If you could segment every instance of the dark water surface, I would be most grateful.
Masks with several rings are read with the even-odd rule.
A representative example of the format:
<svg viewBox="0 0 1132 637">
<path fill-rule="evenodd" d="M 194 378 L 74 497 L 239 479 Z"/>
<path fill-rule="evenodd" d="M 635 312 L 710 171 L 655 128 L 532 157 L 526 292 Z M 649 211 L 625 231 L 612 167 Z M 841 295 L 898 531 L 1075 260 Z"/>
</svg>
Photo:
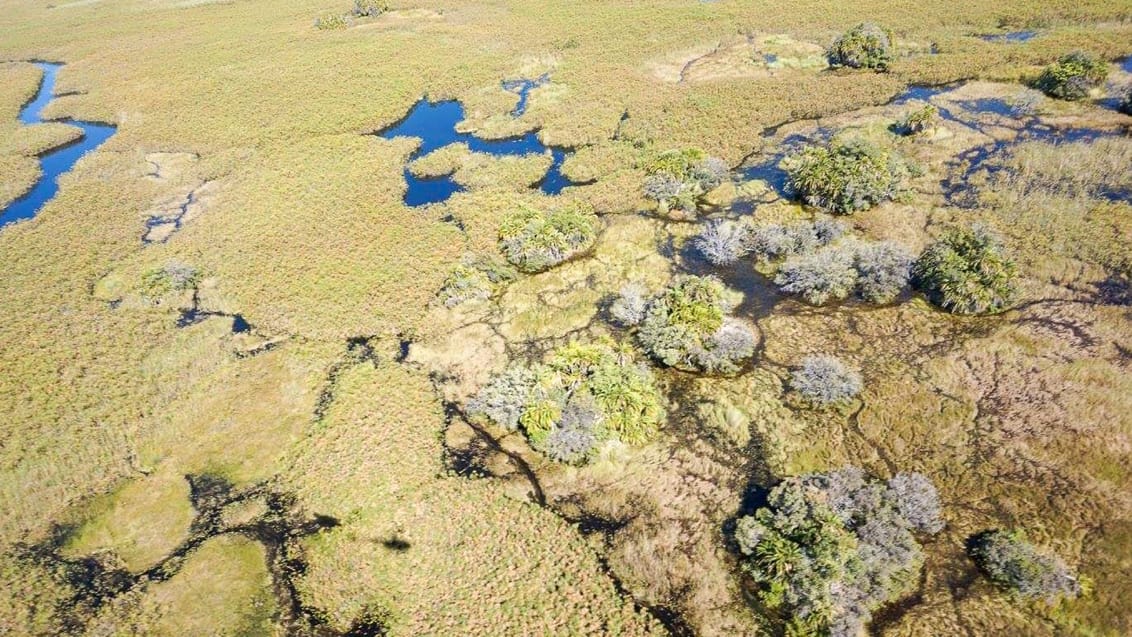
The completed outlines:
<svg viewBox="0 0 1132 637">
<path fill-rule="evenodd" d="M 422 140 L 419 148 L 409 156 L 407 163 L 443 147 L 462 142 L 472 151 L 499 157 L 551 153 L 552 165 L 537 187 L 545 193 L 552 195 L 560 193 L 563 188 L 576 184 L 562 174 L 561 167 L 567 155 L 566 149 L 544 145 L 538 138 L 536 130 L 520 136 L 494 140 L 484 139 L 469 133 L 457 132 L 456 127 L 465 117 L 463 106 L 456 100 L 433 102 L 423 99 L 414 105 L 404 119 L 378 134 L 381 138 L 414 137 Z M 413 176 L 406 166 L 404 176 L 408 186 L 404 202 L 412 207 L 445 201 L 455 193 L 465 190 L 450 175 L 422 178 Z M 504 90 L 518 93 L 519 100 L 511 115 L 517 117 L 525 113 L 529 91 L 547 81 L 544 76 L 536 80 L 525 80 L 503 83 Z"/>
<path fill-rule="evenodd" d="M 44 204 L 55 196 L 58 190 L 58 177 L 71 169 L 80 158 L 106 141 L 115 132 L 116 126 L 64 119 L 59 121 L 78 127 L 83 130 L 83 136 L 76 141 L 48 151 L 40 156 L 42 174 L 39 180 L 30 191 L 7 206 L 0 214 L 0 225 L 34 217 Z M 24 124 L 36 124 L 45 121 L 40 117 L 43 110 L 53 97 L 56 76 L 61 64 L 37 63 L 44 74 L 38 93 L 19 113 L 18 120 Z"/>
</svg>

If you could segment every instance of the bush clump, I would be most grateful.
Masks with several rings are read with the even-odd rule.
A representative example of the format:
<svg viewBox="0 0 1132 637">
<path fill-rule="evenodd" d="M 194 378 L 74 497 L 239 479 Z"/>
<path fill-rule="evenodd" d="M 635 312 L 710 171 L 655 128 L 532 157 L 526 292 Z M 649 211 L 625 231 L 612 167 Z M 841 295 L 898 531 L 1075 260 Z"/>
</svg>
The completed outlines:
<svg viewBox="0 0 1132 637">
<path fill-rule="evenodd" d="M 657 202 L 659 213 L 682 218 L 695 218 L 700 197 L 721 184 L 728 175 L 729 168 L 722 159 L 707 156 L 701 149 L 668 150 L 658 155 L 647 164 L 644 191 L 646 197 Z"/>
<path fill-rule="evenodd" d="M 803 359 L 800 367 L 792 373 L 791 387 L 808 401 L 816 405 L 823 406 L 848 400 L 856 396 L 862 391 L 863 383 L 860 374 L 836 357 L 828 355 L 812 355 Z"/>
<path fill-rule="evenodd" d="M 354 6 L 351 14 L 356 17 L 375 17 L 389 10 L 389 4 L 381 0 L 354 0 Z"/>
<path fill-rule="evenodd" d="M 755 336 L 745 324 L 725 315 L 735 306 L 734 293 L 727 289 L 722 282 L 713 277 L 683 276 L 650 301 L 636 335 L 647 352 L 666 365 L 689 371 L 703 371 L 717 373 L 736 373 L 743 361 L 753 355 L 756 344 Z"/>
<path fill-rule="evenodd" d="M 926 249 L 913 266 L 913 283 L 925 293 L 931 302 L 951 312 L 959 314 L 981 314 L 1001 311 L 1009 306 L 1016 294 L 1014 263 L 1005 256 L 1001 243 L 995 235 L 980 227 L 954 229 Z"/>
<path fill-rule="evenodd" d="M 729 265 L 739 260 L 750 251 L 751 228 L 749 224 L 732 220 L 721 219 L 712 221 L 693 241 L 694 247 L 712 264 L 718 266 Z"/>
<path fill-rule="evenodd" d="M 905 136 L 921 135 L 934 129 L 938 122 L 939 112 L 935 105 L 927 104 L 922 107 L 911 111 L 902 116 L 893 126 L 896 133 Z"/>
<path fill-rule="evenodd" d="M 841 35 L 826 52 L 831 66 L 840 66 L 858 69 L 886 70 L 894 57 L 894 40 L 892 32 L 873 23 L 862 23 Z"/>
<path fill-rule="evenodd" d="M 333 13 L 327 13 L 317 17 L 314 22 L 314 26 L 320 30 L 335 30 L 347 28 L 351 23 L 350 16 L 348 15 Z"/>
<path fill-rule="evenodd" d="M 909 171 L 903 161 L 895 154 L 863 139 L 834 141 L 829 147 L 811 146 L 784 160 L 783 165 L 788 175 L 788 186 L 794 194 L 807 204 L 835 214 L 848 214 L 869 209 L 885 201 L 894 199 L 901 191 L 903 182 Z"/>
<path fill-rule="evenodd" d="M 202 274 L 199 269 L 183 262 L 174 260 L 161 267 L 148 270 L 142 276 L 142 283 L 146 295 L 152 297 L 159 297 L 171 292 L 190 290 L 195 288 L 202 278 Z"/>
<path fill-rule="evenodd" d="M 743 557 L 743 568 L 757 582 L 759 601 L 784 617 L 786 635 L 860 635 L 876 609 L 913 589 L 923 564 L 923 553 L 913 531 L 934 532 L 940 528 L 938 497 L 929 480 L 920 474 L 899 474 L 887 484 L 868 479 L 860 469 L 849 467 L 834 472 L 788 478 L 770 491 L 766 506 L 738 520 L 734 537 Z M 914 499 L 914 520 L 906 517 L 908 496 Z M 915 491 L 908 492 L 907 485 L 915 485 Z"/>
<path fill-rule="evenodd" d="M 520 206 L 505 217 L 499 231 L 500 247 L 507 260 L 522 271 L 530 273 L 543 271 L 587 250 L 592 246 L 597 234 L 598 220 L 592 210 L 579 203 L 544 212 L 527 206 Z"/>
<path fill-rule="evenodd" d="M 454 307 L 468 301 L 490 299 L 499 288 L 514 279 L 516 274 L 512 268 L 487 258 L 465 258 L 463 262 L 451 272 L 437 294 L 438 301 L 446 307 Z"/>
<path fill-rule="evenodd" d="M 571 343 L 554 350 L 545 362 L 524 366 L 512 366 L 494 377 L 466 406 L 469 416 L 484 419 L 508 430 L 521 430 L 534 448 L 555 460 L 571 464 L 582 464 L 592 457 L 602 443 L 612 440 L 635 445 L 644 443 L 656 437 L 665 415 L 662 397 L 648 368 L 634 362 L 629 352 L 607 339 L 590 344 Z"/>
<path fill-rule="evenodd" d="M 1037 82 L 1037 87 L 1050 96 L 1067 100 L 1080 100 L 1086 98 L 1091 90 L 1103 84 L 1108 75 L 1108 68 L 1104 61 L 1082 51 L 1076 51 L 1060 57 L 1057 62 L 1045 68 Z"/>
<path fill-rule="evenodd" d="M 972 538 L 970 545 L 971 556 L 987 576 L 999 586 L 1023 598 L 1034 599 L 1043 598 L 1052 603 L 1061 598 L 1074 598 L 1081 592 L 1080 583 L 1060 558 L 1042 551 L 1029 542 L 1022 531 L 1000 529 L 982 533 Z"/>
<path fill-rule="evenodd" d="M 856 247 L 854 261 L 856 272 L 856 290 L 858 295 L 866 301 L 879 304 L 891 302 L 905 289 L 911 277 L 912 268 L 915 258 L 909 251 L 899 244 L 889 241 L 862 243 Z"/>
<path fill-rule="evenodd" d="M 906 287 L 910 278 L 913 256 L 900 245 L 892 242 L 865 242 L 853 240 L 827 246 L 813 252 L 805 252 L 789 257 L 780 267 L 775 277 L 775 282 L 783 292 L 801 295 L 809 304 L 820 305 L 832 300 L 843 300 L 854 294 L 871 303 L 887 303 L 896 298 Z"/>
</svg>

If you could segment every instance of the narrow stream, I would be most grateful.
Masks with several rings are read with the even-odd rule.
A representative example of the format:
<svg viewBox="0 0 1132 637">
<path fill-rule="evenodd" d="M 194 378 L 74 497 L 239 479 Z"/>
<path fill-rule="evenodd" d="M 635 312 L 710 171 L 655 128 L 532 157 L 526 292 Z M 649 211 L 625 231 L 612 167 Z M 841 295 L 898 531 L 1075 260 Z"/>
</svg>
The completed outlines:
<svg viewBox="0 0 1132 637">
<path fill-rule="evenodd" d="M 41 177 L 29 192 L 9 204 L 0 214 L 0 225 L 34 217 L 47 201 L 51 200 L 58 191 L 58 179 L 60 175 L 69 171 L 80 158 L 106 141 L 116 130 L 116 126 L 68 119 L 55 120 L 78 127 L 83 131 L 82 137 L 73 142 L 50 150 L 40 155 Z M 44 74 L 37 94 L 19 113 L 18 119 L 21 123 L 29 125 L 50 121 L 42 119 L 41 113 L 53 97 L 57 73 L 62 64 L 36 62 Z"/>
</svg>

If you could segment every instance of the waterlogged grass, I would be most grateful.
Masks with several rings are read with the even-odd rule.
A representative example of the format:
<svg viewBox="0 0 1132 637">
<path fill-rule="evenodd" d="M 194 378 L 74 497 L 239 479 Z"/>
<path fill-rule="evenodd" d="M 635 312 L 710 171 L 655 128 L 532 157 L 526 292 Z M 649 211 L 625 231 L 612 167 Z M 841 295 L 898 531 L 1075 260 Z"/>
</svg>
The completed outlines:
<svg viewBox="0 0 1132 637">
<path fill-rule="evenodd" d="M 1080 48 L 1109 61 L 1129 54 L 1129 8 L 1122 1 L 954 3 L 909 11 L 884 3 L 802 2 L 786 12 L 768 2 L 475 2 L 443 7 L 416 0 L 348 29 L 319 31 L 313 18 L 349 6 L 323 2 L 145 3 L 128 0 L 42 4 L 0 1 L 0 59 L 65 61 L 48 116 L 115 122 L 117 134 L 61 178 L 61 193 L 32 221 L 0 230 L 0 406 L 9 424 L 0 433 L 0 623 L 20 634 L 57 634 L 68 616 L 92 632 L 271 634 L 275 615 L 262 546 L 234 537 L 206 541 L 174 577 L 93 606 L 49 561 L 19 558 L 16 543 L 39 543 L 54 523 L 72 525 L 66 556 L 101 554 L 135 570 L 163 557 L 185 532 L 185 474 L 214 473 L 245 486 L 267 481 L 295 493 L 304 512 L 336 516 L 341 526 L 301 540 L 309 569 L 298 581 L 300 598 L 341 630 L 366 617 L 387 623 L 391 634 L 639 634 L 660 629 L 617 592 L 599 556 L 637 599 L 671 607 L 701 634 L 759 634 L 721 530 L 741 506 L 746 482 L 860 463 L 877 476 L 920 469 L 940 487 L 948 528 L 926 550 L 923 602 L 884 624 L 891 634 L 1127 633 L 1127 501 L 1132 481 L 1122 460 L 1130 429 L 1123 358 L 1131 348 L 1119 284 L 1101 284 L 1127 267 L 1127 202 L 1108 202 L 1124 140 L 1048 151 L 1017 149 L 1018 182 L 986 180 L 974 210 L 953 211 L 937 189 L 954 156 L 991 138 L 942 121 L 946 134 L 891 142 L 927 172 L 911 182 L 912 198 L 855 215 L 856 232 L 920 249 L 953 224 L 979 219 L 998 228 L 1023 271 L 1018 309 L 992 318 L 958 319 L 914 299 L 883 308 L 807 308 L 785 299 L 756 320 L 764 344 L 751 371 L 729 379 L 664 376 L 670 419 L 661 440 L 635 452 L 611 452 L 583 469 L 540 465 L 521 439 L 499 443 L 529 462 L 547 494 L 547 509 L 530 504 L 531 481 L 498 453 L 484 461 L 500 478 L 472 480 L 443 473 L 445 415 L 430 380 L 468 390 L 532 339 L 560 340 L 596 326 L 606 298 L 634 279 L 658 290 L 685 259 L 681 239 L 696 232 L 620 213 L 642 209 L 643 156 L 669 148 L 697 147 L 734 165 L 752 151 L 777 151 L 764 127 L 809 116 L 847 126 L 836 114 L 885 102 L 907 85 L 969 78 L 1031 81 L 1062 54 Z M 498 258 L 498 225 L 516 202 L 549 209 L 551 199 L 521 190 L 538 160 L 447 159 L 470 190 L 423 211 L 404 207 L 402 170 L 413 143 L 370 135 L 395 122 L 424 95 L 465 101 L 471 126 L 494 138 L 539 127 L 543 143 L 577 147 L 563 169 L 575 181 L 599 180 L 564 192 L 607 216 L 592 255 L 513 282 L 485 307 L 486 323 L 439 317 L 433 296 L 467 253 Z M 892 28 L 899 52 L 888 73 L 794 71 L 668 83 L 654 74 L 655 62 L 688 52 L 742 54 L 747 32 L 759 51 L 780 35 L 784 53 L 813 51 L 864 19 Z M 976 578 L 960 548 L 967 535 L 995 526 L 1020 526 L 1098 584 L 1079 601 L 1055 609 L 1014 605 Z M 33 184 L 36 152 L 71 135 L 63 125 L 17 127 L 17 110 L 35 91 L 39 71 L 26 62 L 0 64 L 0 202 Z M 865 390 L 855 402 L 826 410 L 801 410 L 785 387 L 788 370 L 808 354 L 834 353 L 862 371 Z M 178 329 L 193 292 L 142 298 L 142 275 L 173 260 L 201 269 L 197 309 L 226 314 Z M 212 181 L 208 204 L 166 243 L 144 245 L 145 221 L 155 209 L 202 181 Z M 447 379 L 448 361 L 399 363 L 399 340 L 467 338 L 444 351 L 463 360 L 466 378 Z M 547 74 L 551 81 L 532 91 L 525 115 L 511 119 L 516 98 L 499 81 Z M 587 541 L 556 513 L 624 523 L 617 533 Z M 999 28 L 1041 29 L 1041 37 L 1008 46 L 971 36 Z M 880 133 L 908 107 L 853 114 Z M 200 159 L 152 177 L 154 152 Z M 376 362 L 344 351 L 347 338 L 373 337 Z M 760 222 L 801 214 L 780 202 L 754 210 Z M 1090 104 L 1058 104 L 1058 117 L 1099 116 Z M 252 324 L 250 334 L 232 334 L 232 313 Z M 1067 181 L 1052 194 L 1024 184 Z"/>
</svg>

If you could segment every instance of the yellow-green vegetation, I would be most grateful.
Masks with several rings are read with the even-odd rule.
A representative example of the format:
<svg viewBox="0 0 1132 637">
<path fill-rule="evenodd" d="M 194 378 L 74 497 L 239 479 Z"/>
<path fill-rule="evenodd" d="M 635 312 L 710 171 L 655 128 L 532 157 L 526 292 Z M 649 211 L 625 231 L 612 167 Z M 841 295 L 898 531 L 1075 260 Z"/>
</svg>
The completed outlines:
<svg viewBox="0 0 1132 637">
<path fill-rule="evenodd" d="M 0 414 L 0 627 L 13 634 L 277 634 L 355 630 L 405 635 L 658 635 L 684 624 L 699 635 L 760 635 L 775 628 L 753 598 L 730 532 L 758 493 L 788 477 L 859 465 L 878 480 L 917 470 L 937 485 L 947 526 L 923 546 L 922 573 L 903 602 L 877 611 L 870 630 L 883 634 L 1129 635 L 1130 504 L 1129 245 L 1127 117 L 1099 100 L 1014 99 L 1049 66 L 1076 49 L 1107 63 L 1132 53 L 1132 12 L 1123 0 L 953 2 L 907 6 L 883 2 L 727 0 L 397 2 L 388 10 L 321 31 L 311 21 L 353 11 L 347 0 L 0 2 L 0 203 L 15 199 L 39 178 L 34 154 L 74 136 L 66 124 L 19 126 L 15 117 L 41 78 L 29 59 L 63 62 L 47 117 L 113 122 L 117 133 L 60 179 L 60 192 L 29 221 L 0 229 Z M 916 253 L 975 221 L 995 231 L 1017 269 L 1014 304 L 991 316 L 956 316 L 908 293 L 881 307 L 845 302 L 816 308 L 766 291 L 765 265 L 742 259 L 717 273 L 745 298 L 730 304 L 759 354 L 731 377 L 652 369 L 665 415 L 647 445 L 606 445 L 583 464 L 556 462 L 531 447 L 525 434 L 465 421 L 457 407 L 512 362 L 624 334 L 603 319 L 624 287 L 663 291 L 674 274 L 707 270 L 689 243 L 701 228 L 644 214 L 649 162 L 668 149 L 699 148 L 731 167 L 781 155 L 791 134 L 815 140 L 844 129 L 919 167 L 899 200 L 878 199 L 852 215 L 853 233 L 870 242 L 895 241 Z M 375 136 L 422 99 L 460 99 L 469 114 L 461 128 L 491 139 L 538 129 L 541 142 L 574 148 L 562 171 L 579 184 L 552 198 L 525 187 L 547 158 L 490 158 L 457 152 L 417 159 L 411 170 L 453 174 L 468 190 L 426 209 L 405 207 L 403 169 L 416 144 Z M 1054 606 L 1004 593 L 966 554 L 965 542 L 983 530 L 1016 529 L 1091 585 Z M 590 244 L 553 268 L 494 282 L 481 263 L 501 261 L 500 227 L 519 210 L 574 210 Z M 732 171 L 695 211 L 773 225 L 809 218 L 766 179 L 731 184 Z M 858 397 L 811 410 L 790 387 L 791 370 L 821 354 L 834 354 L 863 377 Z M 821 52 L 841 34 L 868 20 L 892 30 L 894 54 L 883 73 L 825 70 Z M 885 104 L 908 86 L 971 80 L 924 100 L 944 111 L 931 134 L 902 139 L 887 130 L 911 106 Z M 493 284 L 486 299 L 452 306 L 436 296 L 454 277 Z M 521 118 L 500 81 L 547 74 Z M 203 476 L 248 497 L 211 509 L 200 500 Z M 541 216 L 522 225 L 557 250 L 570 236 Z M 1096 128 L 1101 139 L 1054 145 L 1044 128 Z M 984 99 L 1033 105 L 1025 117 L 963 105 Z M 1037 28 L 1040 36 L 1024 42 L 988 42 L 974 34 Z M 546 402 L 527 419 L 536 430 L 566 411 Z M 147 221 L 175 216 L 192 193 L 182 224 L 152 233 Z M 198 534 L 193 522 L 215 514 L 223 533 Z"/>
</svg>

